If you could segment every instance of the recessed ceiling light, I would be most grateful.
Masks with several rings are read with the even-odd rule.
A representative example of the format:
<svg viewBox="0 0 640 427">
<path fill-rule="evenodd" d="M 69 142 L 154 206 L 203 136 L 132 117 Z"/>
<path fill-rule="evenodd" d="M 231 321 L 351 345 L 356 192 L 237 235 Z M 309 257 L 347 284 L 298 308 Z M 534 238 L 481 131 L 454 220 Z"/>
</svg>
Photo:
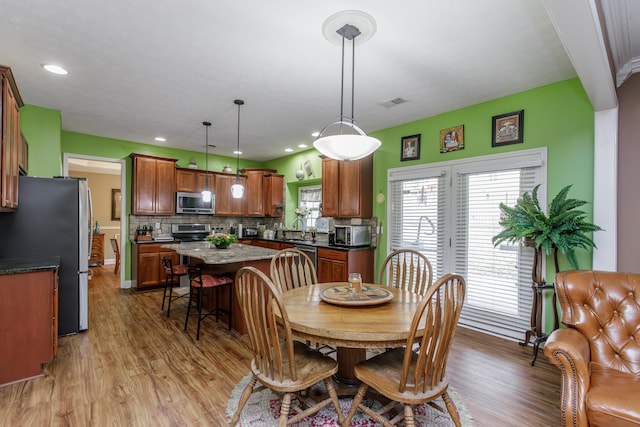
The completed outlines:
<svg viewBox="0 0 640 427">
<path fill-rule="evenodd" d="M 232 153 L 236 155 L 241 155 L 242 153 L 242 151 L 237 151 L 237 150 Z"/>
<path fill-rule="evenodd" d="M 162 137 L 155 137 L 155 141 L 161 142 L 165 142 L 166 140 L 166 138 Z"/>
<path fill-rule="evenodd" d="M 300 148 L 306 148 L 308 147 L 307 144 L 302 143 L 297 146 Z"/>
<path fill-rule="evenodd" d="M 57 65 L 49 64 L 43 64 L 42 67 L 46 70 L 52 73 L 60 75 L 64 75 L 68 74 L 68 71 L 62 67 Z"/>
<path fill-rule="evenodd" d="M 293 149 L 288 147 L 289 148 L 285 148 L 284 151 L 287 152 L 293 152 Z"/>
<path fill-rule="evenodd" d="M 319 136 L 320 132 L 319 131 L 316 131 L 312 132 L 311 136 L 314 137 L 315 137 Z"/>
</svg>

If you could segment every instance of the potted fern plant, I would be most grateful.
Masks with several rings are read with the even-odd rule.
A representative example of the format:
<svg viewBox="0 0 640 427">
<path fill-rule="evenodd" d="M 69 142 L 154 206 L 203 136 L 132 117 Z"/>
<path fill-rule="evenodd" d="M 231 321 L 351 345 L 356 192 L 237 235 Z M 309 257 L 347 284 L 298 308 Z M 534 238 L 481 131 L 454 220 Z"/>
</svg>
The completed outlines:
<svg viewBox="0 0 640 427">
<path fill-rule="evenodd" d="M 491 239 L 495 247 L 501 242 L 516 243 L 524 243 L 535 248 L 537 252 L 542 248 L 549 256 L 553 250 L 556 272 L 558 271 L 557 250 L 565 255 L 572 268 L 578 269 L 578 264 L 575 252 L 578 248 L 587 249 L 597 247 L 588 234 L 600 230 L 599 226 L 585 220 L 587 214 L 578 208 L 588 202 L 566 197 L 572 185 L 565 186 L 554 198 L 548 210 L 548 215 L 541 209 L 537 196 L 539 185 L 533 189 L 532 194 L 526 193 L 519 198 L 513 207 L 500 203 L 501 215 L 500 224 L 504 229 Z"/>
</svg>

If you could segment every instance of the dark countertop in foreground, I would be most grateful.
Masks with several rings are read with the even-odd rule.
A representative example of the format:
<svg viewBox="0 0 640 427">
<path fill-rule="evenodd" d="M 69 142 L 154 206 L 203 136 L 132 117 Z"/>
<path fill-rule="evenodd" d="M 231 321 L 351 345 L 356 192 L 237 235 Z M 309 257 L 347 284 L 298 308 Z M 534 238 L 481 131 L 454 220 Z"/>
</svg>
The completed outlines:
<svg viewBox="0 0 640 427">
<path fill-rule="evenodd" d="M 230 264 L 248 261 L 265 260 L 271 259 L 278 251 L 257 246 L 233 243 L 226 249 L 217 249 L 213 243 L 205 242 L 185 242 L 177 244 L 165 244 L 161 246 L 164 248 L 175 250 L 178 254 L 196 258 L 203 260 L 207 264 Z"/>
<path fill-rule="evenodd" d="M 56 256 L 48 256 L 44 257 L 36 257 L 14 258 L 10 258 L 0 259 L 0 275 L 18 274 L 25 273 L 48 270 L 54 270 L 59 268 L 60 264 L 60 257 Z"/>
</svg>

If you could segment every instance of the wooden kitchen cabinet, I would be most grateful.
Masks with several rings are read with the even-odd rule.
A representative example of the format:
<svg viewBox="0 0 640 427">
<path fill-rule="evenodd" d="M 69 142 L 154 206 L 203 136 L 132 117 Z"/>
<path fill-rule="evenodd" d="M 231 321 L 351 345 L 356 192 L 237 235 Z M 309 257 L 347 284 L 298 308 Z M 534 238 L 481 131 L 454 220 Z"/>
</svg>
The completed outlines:
<svg viewBox="0 0 640 427">
<path fill-rule="evenodd" d="M 92 236 L 90 256 L 89 263 L 90 266 L 100 266 L 104 265 L 104 233 L 93 233 Z"/>
<path fill-rule="evenodd" d="M 132 276 L 136 281 L 136 291 L 142 291 L 150 289 L 155 289 L 164 285 L 165 275 L 162 265 L 162 257 L 164 256 L 171 259 L 173 265 L 178 265 L 180 262 L 180 256 L 174 251 L 170 249 L 162 248 L 162 244 L 150 243 L 138 243 L 132 245 L 133 252 L 132 257 L 133 262 L 132 267 Z"/>
<path fill-rule="evenodd" d="M 263 197 L 264 217 L 282 217 L 283 213 L 284 185 L 284 175 L 274 173 L 270 173 L 263 176 Z"/>
<path fill-rule="evenodd" d="M 199 193 L 203 191 L 207 188 L 207 174 L 205 171 L 183 168 L 176 168 L 176 192 L 186 192 Z M 208 187 L 213 194 L 215 188 L 215 174 L 210 172 L 208 175 Z"/>
<path fill-rule="evenodd" d="M 266 174 L 275 173 L 276 171 L 272 169 L 256 168 L 247 168 L 240 171 L 247 176 L 245 191 L 246 201 L 246 215 L 251 216 L 261 217 L 265 216 L 264 197 L 264 181 L 263 179 Z"/>
<path fill-rule="evenodd" d="M 328 248 L 318 247 L 317 252 L 317 273 L 319 282 L 346 282 L 348 279 L 348 274 L 352 272 L 360 273 L 364 282 L 373 283 L 375 282 L 373 266 L 374 264 L 374 248 L 344 250 Z"/>
<path fill-rule="evenodd" d="M 57 269 L 0 275 L 0 353 L 0 386 L 20 380 L 42 375 L 42 364 L 51 361 L 57 353 L 58 333 L 58 278 Z"/>
<path fill-rule="evenodd" d="M 175 214 L 176 163 L 178 159 L 163 158 L 136 154 L 132 154 L 133 164 L 133 170 L 132 213 L 135 215 L 171 215 Z"/>
<path fill-rule="evenodd" d="M 1 99 L 0 106 L 1 110 L 0 131 L 0 191 L 1 195 L 0 206 L 0 212 L 15 211 L 18 206 L 18 183 L 20 158 L 23 141 L 20 129 L 20 114 L 19 110 L 24 104 L 20 95 L 12 73 L 9 67 L 0 66 L 0 89 Z"/>
<path fill-rule="evenodd" d="M 239 178 L 239 182 L 245 186 L 245 193 L 243 198 L 237 199 L 232 198 L 231 193 L 231 187 L 236 181 L 236 175 L 230 174 L 216 173 L 215 182 L 215 216 L 242 216 L 246 214 L 246 201 L 247 197 L 246 182 L 246 177 L 241 175 Z"/>
<path fill-rule="evenodd" d="M 373 184 L 373 154 L 363 159 L 345 162 L 324 157 L 322 161 L 322 216 L 341 218 L 370 218 L 372 214 Z"/>
</svg>

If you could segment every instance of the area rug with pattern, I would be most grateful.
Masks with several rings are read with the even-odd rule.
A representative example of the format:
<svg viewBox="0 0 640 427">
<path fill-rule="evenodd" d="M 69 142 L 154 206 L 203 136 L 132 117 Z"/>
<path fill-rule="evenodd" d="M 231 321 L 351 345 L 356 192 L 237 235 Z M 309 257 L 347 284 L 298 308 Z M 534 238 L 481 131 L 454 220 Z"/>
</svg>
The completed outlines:
<svg viewBox="0 0 640 427">
<path fill-rule="evenodd" d="M 281 402 L 281 396 L 267 389 L 253 393 L 243 409 L 238 426 L 247 427 L 265 427 L 277 426 Z M 424 404 L 414 409 L 416 426 L 450 427 L 454 425 L 446 409 L 442 412 L 428 405 Z M 298 427 L 330 427 L 339 426 L 337 415 L 332 404 L 315 414 L 294 425 Z M 237 408 L 242 391 L 252 376 L 248 374 L 237 384 L 233 391 L 227 407 L 228 420 L 230 421 Z M 455 403 L 461 418 L 462 426 L 473 426 L 473 421 L 462 400 L 450 386 L 449 393 Z M 373 427 L 381 425 L 374 421 L 367 415 L 358 410 L 349 426 L 366 427 Z M 346 417 L 352 402 L 352 398 L 339 398 L 341 410 Z M 365 399 L 364 403 L 373 409 L 380 408 L 381 404 L 373 399 Z M 439 398 L 435 403 L 445 409 L 444 402 Z M 295 397 L 292 401 L 292 406 L 302 403 Z M 401 421 L 398 426 L 405 426 Z"/>
</svg>

